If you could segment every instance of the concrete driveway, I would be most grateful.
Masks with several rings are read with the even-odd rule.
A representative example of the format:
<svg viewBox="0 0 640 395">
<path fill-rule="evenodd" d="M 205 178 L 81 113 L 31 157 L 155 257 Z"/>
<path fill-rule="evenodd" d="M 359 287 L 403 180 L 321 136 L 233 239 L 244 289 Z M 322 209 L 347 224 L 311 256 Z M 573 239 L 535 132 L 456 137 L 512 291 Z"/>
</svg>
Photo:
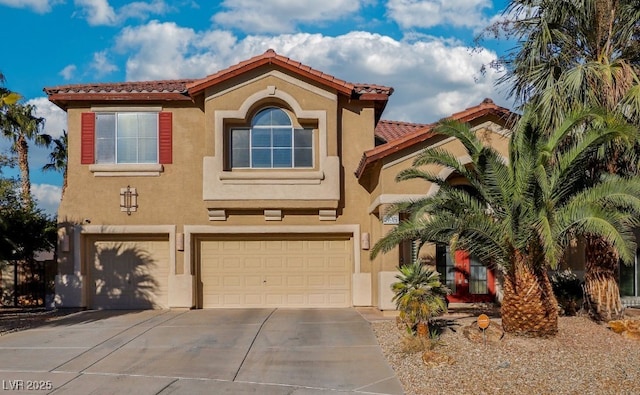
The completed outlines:
<svg viewBox="0 0 640 395">
<path fill-rule="evenodd" d="M 352 393 L 403 394 L 402 388 L 391 368 L 387 364 L 368 322 L 354 309 L 218 309 L 212 310 L 87 311 L 68 316 L 38 328 L 0 336 L 0 383 L 2 390 L 20 390 L 24 393 L 87 394 L 200 394 L 305 394 Z"/>
</svg>

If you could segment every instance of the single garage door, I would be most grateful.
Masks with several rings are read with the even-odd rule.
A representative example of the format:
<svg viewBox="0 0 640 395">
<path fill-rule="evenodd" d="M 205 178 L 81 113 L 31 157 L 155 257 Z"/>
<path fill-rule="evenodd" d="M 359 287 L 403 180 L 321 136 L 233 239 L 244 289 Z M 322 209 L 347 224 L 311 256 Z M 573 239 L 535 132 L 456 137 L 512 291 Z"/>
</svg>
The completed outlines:
<svg viewBox="0 0 640 395">
<path fill-rule="evenodd" d="M 241 239 L 229 239 L 201 240 L 200 245 L 200 269 L 199 274 L 200 286 L 199 305 L 204 308 L 225 307 L 347 307 L 351 305 L 352 241 L 348 235 L 299 236 L 259 237 L 246 236 Z"/>
<path fill-rule="evenodd" d="M 168 236 L 163 238 L 129 237 L 90 238 L 87 261 L 89 269 L 89 306 L 94 309 L 141 309 L 168 308 L 169 241 Z"/>
</svg>

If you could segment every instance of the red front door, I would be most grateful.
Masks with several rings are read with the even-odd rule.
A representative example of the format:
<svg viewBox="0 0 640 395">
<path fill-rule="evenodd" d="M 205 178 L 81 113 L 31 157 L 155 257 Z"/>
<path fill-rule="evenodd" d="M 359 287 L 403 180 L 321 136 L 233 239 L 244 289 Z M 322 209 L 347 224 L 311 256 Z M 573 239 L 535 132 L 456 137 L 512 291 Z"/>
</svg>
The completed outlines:
<svg viewBox="0 0 640 395">
<path fill-rule="evenodd" d="M 452 294 L 448 298 L 448 302 L 463 303 L 492 302 L 495 298 L 495 276 L 493 270 L 488 268 L 472 257 L 466 251 L 457 251 L 452 258 L 448 247 L 440 246 L 437 249 L 437 269 L 444 278 L 446 284 L 452 290 Z"/>
</svg>

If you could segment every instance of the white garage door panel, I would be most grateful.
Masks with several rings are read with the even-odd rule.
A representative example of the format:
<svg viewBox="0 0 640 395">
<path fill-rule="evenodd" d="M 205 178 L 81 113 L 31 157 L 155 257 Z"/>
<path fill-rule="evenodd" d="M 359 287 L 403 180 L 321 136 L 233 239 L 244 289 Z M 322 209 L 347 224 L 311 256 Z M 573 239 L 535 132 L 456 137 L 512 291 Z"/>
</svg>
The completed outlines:
<svg viewBox="0 0 640 395">
<path fill-rule="evenodd" d="M 94 240 L 90 242 L 88 262 L 91 288 L 90 303 L 91 308 L 98 309 L 135 309 L 168 308 L 169 249 L 167 240 L 110 240 Z"/>
<path fill-rule="evenodd" d="M 335 239 L 329 237 L 325 239 L 293 240 L 205 240 L 201 242 L 200 277 L 202 285 L 202 306 L 206 308 L 217 307 L 346 307 L 351 305 L 352 242 L 347 238 Z"/>
</svg>

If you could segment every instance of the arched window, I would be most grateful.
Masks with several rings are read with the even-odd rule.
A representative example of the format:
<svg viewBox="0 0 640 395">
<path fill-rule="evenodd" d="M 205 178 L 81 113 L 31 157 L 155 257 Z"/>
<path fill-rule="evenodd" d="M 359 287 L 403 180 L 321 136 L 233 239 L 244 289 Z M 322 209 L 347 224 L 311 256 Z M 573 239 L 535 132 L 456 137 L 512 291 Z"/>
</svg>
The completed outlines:
<svg viewBox="0 0 640 395">
<path fill-rule="evenodd" d="M 235 128 L 231 130 L 231 142 L 230 163 L 232 168 L 313 168 L 313 131 L 309 129 L 296 129 L 287 113 L 280 108 L 269 107 L 261 110 L 253 117 L 250 128 Z"/>
</svg>

